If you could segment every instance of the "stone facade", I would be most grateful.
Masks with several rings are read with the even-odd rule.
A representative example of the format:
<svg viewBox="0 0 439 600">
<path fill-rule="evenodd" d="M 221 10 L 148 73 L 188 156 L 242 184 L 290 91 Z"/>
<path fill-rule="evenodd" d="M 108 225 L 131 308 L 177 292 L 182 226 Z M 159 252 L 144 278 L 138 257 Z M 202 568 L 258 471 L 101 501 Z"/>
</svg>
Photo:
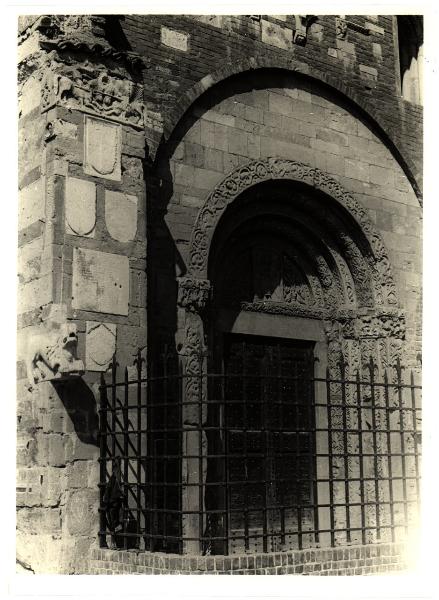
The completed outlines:
<svg viewBox="0 0 439 600">
<path fill-rule="evenodd" d="M 19 162 L 18 451 L 18 555 L 37 572 L 131 572 L 127 564 L 141 565 L 136 572 L 194 572 L 197 568 L 131 561 L 129 552 L 114 562 L 111 553 L 97 550 L 99 521 L 97 407 L 99 376 L 107 371 L 115 354 L 120 367 L 131 366 L 139 348 L 153 361 L 166 345 L 194 376 L 200 365 L 192 360 L 195 349 L 212 347 L 216 328 L 211 308 L 224 309 L 219 291 L 240 253 L 221 262 L 236 225 L 246 235 L 247 220 L 266 214 L 258 190 L 274 189 L 271 232 L 292 238 L 306 268 L 305 278 L 292 263 L 284 267 L 285 279 L 268 297 L 239 297 L 241 315 L 254 326 L 289 318 L 293 333 L 304 320 L 321 323 L 330 368 L 341 355 L 355 368 L 364 364 L 371 352 L 385 366 L 398 358 L 418 370 L 421 347 L 421 192 L 422 186 L 421 107 L 400 97 L 396 17 L 287 15 L 267 16 L 73 16 L 22 17 L 19 22 Z M 292 573 L 289 564 L 313 564 L 313 571 L 346 574 L 396 568 L 397 559 L 371 561 L 361 548 L 346 556 L 282 557 L 277 562 L 231 567 L 240 572 Z M 74 351 L 62 369 L 53 365 L 53 330 L 74 332 Z M 28 375 L 44 363 L 48 368 L 37 382 Z M 297 226 L 287 231 L 287 219 L 294 219 Z M 397 556 L 393 549 L 375 556 Z M 239 212 L 240 203 L 248 202 L 248 210 Z M 230 571 L 224 564 L 214 572 Z"/>
</svg>

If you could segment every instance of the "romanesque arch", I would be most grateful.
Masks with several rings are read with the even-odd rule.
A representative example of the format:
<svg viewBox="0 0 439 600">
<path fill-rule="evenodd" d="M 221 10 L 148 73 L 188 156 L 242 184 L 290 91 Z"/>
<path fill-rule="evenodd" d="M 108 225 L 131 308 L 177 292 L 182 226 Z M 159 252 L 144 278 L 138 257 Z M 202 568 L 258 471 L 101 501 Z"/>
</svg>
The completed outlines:
<svg viewBox="0 0 439 600">
<path fill-rule="evenodd" d="M 373 126 L 385 140 L 390 150 L 402 167 L 408 178 L 421 204 L 422 204 L 422 191 L 419 183 L 420 175 L 413 161 L 406 154 L 400 146 L 399 142 L 389 134 L 374 106 L 348 86 L 340 79 L 327 72 L 323 72 L 316 68 L 300 62 L 287 60 L 279 56 L 275 61 L 266 56 L 254 56 L 248 59 L 237 60 L 223 66 L 216 71 L 207 75 L 180 96 L 177 104 L 170 109 L 163 124 L 164 140 L 169 140 L 176 126 L 193 104 L 204 94 L 214 86 L 226 80 L 231 77 L 260 69 L 270 69 L 278 72 L 282 70 L 292 73 L 297 73 L 325 85 L 337 93 L 341 94 L 357 107 L 371 121 Z"/>
</svg>

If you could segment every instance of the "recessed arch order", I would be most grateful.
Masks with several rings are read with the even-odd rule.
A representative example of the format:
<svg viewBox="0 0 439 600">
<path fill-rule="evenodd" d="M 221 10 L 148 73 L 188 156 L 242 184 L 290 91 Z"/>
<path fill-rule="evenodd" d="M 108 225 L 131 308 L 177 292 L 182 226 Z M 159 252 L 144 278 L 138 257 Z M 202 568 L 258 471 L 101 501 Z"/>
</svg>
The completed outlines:
<svg viewBox="0 0 439 600">
<path fill-rule="evenodd" d="M 372 275 L 374 279 L 375 299 L 376 304 L 392 307 L 397 305 L 396 288 L 389 258 L 381 237 L 369 219 L 364 208 L 360 204 L 343 186 L 320 169 L 295 161 L 273 157 L 262 160 L 254 160 L 235 169 L 218 184 L 207 197 L 197 216 L 191 236 L 188 263 L 188 274 L 197 279 L 207 279 L 210 247 L 216 227 L 227 208 L 243 192 L 262 182 L 282 180 L 301 183 L 328 196 L 345 210 L 355 222 L 366 239 L 373 255 Z"/>
</svg>

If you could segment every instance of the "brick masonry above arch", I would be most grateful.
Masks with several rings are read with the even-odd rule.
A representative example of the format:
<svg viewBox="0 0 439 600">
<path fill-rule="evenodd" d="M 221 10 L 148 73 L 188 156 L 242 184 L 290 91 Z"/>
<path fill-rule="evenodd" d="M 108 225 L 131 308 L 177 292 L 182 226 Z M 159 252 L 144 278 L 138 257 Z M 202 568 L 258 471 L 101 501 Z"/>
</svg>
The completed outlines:
<svg viewBox="0 0 439 600">
<path fill-rule="evenodd" d="M 215 86 L 226 82 L 229 78 L 251 72 L 260 69 L 286 72 L 308 78 L 315 83 L 317 82 L 337 95 L 341 95 L 363 115 L 373 131 L 381 138 L 402 168 L 422 206 L 422 175 L 413 160 L 402 148 L 401 142 L 388 132 L 388 128 L 376 109 L 372 104 L 341 79 L 302 62 L 278 56 L 274 58 L 267 56 L 253 56 L 226 64 L 217 70 L 207 75 L 182 94 L 174 104 L 163 116 L 163 136 L 162 143 L 171 139 L 174 130 L 194 104 L 209 90 Z M 158 148 L 152 154 L 157 155 Z"/>
</svg>

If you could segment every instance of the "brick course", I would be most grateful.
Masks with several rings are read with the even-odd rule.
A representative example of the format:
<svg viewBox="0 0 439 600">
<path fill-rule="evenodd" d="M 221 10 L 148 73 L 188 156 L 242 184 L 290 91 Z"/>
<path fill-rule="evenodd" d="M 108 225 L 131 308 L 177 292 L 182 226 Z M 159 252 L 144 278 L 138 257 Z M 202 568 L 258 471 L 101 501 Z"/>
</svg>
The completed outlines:
<svg viewBox="0 0 439 600">
<path fill-rule="evenodd" d="M 400 544 L 376 544 L 367 546 L 350 546 L 344 549 L 336 548 L 294 551 L 285 553 L 276 553 L 252 555 L 242 555 L 229 557 L 219 556 L 207 556 L 194 558 L 172 555 L 132 551 L 118 551 L 106 549 L 93 549 L 88 564 L 84 564 L 84 574 L 161 574 L 256 575 L 271 575 L 296 574 L 320 576 L 335 575 L 375 575 L 405 570 L 409 567 L 404 557 L 404 546 Z"/>
</svg>

